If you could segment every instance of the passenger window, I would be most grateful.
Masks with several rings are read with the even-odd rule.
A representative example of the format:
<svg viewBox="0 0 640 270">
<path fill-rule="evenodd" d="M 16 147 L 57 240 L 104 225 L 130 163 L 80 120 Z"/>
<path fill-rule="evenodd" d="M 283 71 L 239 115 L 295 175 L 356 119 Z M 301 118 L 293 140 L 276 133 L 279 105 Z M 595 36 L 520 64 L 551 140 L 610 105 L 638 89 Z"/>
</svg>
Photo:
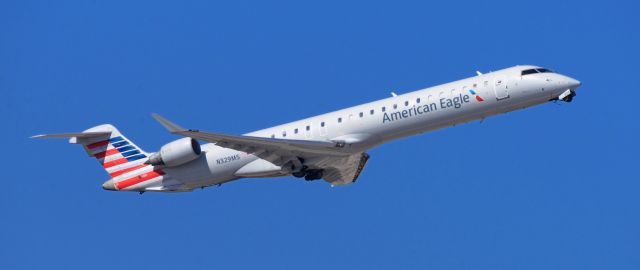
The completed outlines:
<svg viewBox="0 0 640 270">
<path fill-rule="evenodd" d="M 407 106 L 409 105 L 409 101 L 405 101 L 404 105 Z"/>
<path fill-rule="evenodd" d="M 393 107 L 393 109 L 397 109 L 397 104 L 394 104 Z"/>
<path fill-rule="evenodd" d="M 338 123 L 342 123 L 342 118 L 340 118 L 342 117 L 338 118 Z"/>
<path fill-rule="evenodd" d="M 385 112 L 386 111 L 386 107 L 383 106 L 381 109 L 382 112 Z"/>
<path fill-rule="evenodd" d="M 360 112 L 359 115 L 361 117 L 363 117 L 364 113 L 363 115 L 363 112 Z"/>
<path fill-rule="evenodd" d="M 321 127 L 325 127 L 325 122 L 321 122 Z"/>
<path fill-rule="evenodd" d="M 275 138 L 275 134 L 273 134 L 272 133 L 271 138 Z"/>
<path fill-rule="evenodd" d="M 372 110 L 374 109 L 370 110 L 370 114 L 373 115 L 374 114 L 374 110 Z"/>
<path fill-rule="evenodd" d="M 310 130 L 310 126 L 306 126 L 306 130 L 309 131 Z"/>
<path fill-rule="evenodd" d="M 477 83 L 474 83 L 473 86 L 473 88 L 477 88 Z"/>
<path fill-rule="evenodd" d="M 286 137 L 286 131 L 283 131 L 282 133 L 282 137 Z"/>
<path fill-rule="evenodd" d="M 421 103 L 420 102 L 420 98 L 417 98 L 416 101 L 417 104 Z"/>
<path fill-rule="evenodd" d="M 294 128 L 294 133 L 297 134 L 298 134 L 298 128 L 296 128 L 295 130 Z"/>
</svg>

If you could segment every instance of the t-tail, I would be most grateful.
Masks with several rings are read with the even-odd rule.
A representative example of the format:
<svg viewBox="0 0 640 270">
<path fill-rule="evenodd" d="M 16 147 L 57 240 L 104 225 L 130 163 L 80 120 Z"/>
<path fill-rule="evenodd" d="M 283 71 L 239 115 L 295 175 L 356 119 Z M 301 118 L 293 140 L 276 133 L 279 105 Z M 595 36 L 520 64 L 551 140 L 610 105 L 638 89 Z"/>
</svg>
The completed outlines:
<svg viewBox="0 0 640 270">
<path fill-rule="evenodd" d="M 104 124 L 89 129 L 80 133 L 70 133 L 37 135 L 32 138 L 69 138 L 69 143 L 82 145 L 85 151 L 92 157 L 96 158 L 100 164 L 112 178 L 103 184 L 103 188 L 107 190 L 127 190 L 138 191 L 155 190 L 151 187 L 162 187 L 162 181 L 165 174 L 161 169 L 156 169 L 151 165 L 145 163 L 148 159 L 149 155 L 124 136 L 113 126 L 109 124 Z"/>
</svg>

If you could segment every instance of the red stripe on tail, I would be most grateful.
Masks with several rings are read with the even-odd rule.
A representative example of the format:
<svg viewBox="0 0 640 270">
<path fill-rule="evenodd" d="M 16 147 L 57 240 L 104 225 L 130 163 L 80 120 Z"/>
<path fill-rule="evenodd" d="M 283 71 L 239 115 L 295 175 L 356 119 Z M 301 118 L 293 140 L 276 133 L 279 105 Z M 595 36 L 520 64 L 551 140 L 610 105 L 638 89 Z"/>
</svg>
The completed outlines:
<svg viewBox="0 0 640 270">
<path fill-rule="evenodd" d="M 99 159 L 119 153 L 118 149 L 112 149 L 105 151 L 96 154 L 93 156 Z"/>
<path fill-rule="evenodd" d="M 140 165 L 134 166 L 129 168 L 114 172 L 109 175 L 114 178 L 123 174 L 139 169 L 150 165 L 142 164 Z"/>
<path fill-rule="evenodd" d="M 105 169 L 118 165 L 123 164 L 128 162 L 128 160 L 124 158 L 119 158 L 121 159 L 118 159 L 104 163 L 103 166 Z"/>
<path fill-rule="evenodd" d="M 109 144 L 109 140 L 104 140 L 106 141 L 102 141 L 94 143 L 87 145 L 87 148 L 91 149 L 95 148 Z"/>
</svg>

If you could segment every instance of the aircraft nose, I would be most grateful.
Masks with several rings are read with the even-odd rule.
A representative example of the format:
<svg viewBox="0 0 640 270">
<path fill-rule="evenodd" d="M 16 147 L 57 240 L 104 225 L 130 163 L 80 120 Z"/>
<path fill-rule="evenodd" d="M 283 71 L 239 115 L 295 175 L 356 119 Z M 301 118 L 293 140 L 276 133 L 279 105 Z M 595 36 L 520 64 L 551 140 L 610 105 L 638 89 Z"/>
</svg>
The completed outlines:
<svg viewBox="0 0 640 270">
<path fill-rule="evenodd" d="M 111 179 L 107 181 L 102 184 L 102 188 L 106 190 L 112 190 L 112 191 L 116 190 L 115 187 L 114 183 L 112 179 Z"/>
<path fill-rule="evenodd" d="M 580 86 L 581 86 L 581 82 L 575 79 L 568 77 L 567 81 L 570 89 L 574 89 L 574 90 Z"/>
</svg>

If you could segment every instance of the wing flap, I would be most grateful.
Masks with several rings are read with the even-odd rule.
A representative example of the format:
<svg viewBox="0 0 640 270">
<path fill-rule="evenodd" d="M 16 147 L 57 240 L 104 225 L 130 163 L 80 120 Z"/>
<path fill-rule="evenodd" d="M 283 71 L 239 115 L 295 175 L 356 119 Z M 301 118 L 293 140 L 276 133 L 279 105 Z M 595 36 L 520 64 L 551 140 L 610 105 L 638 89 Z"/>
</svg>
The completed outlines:
<svg viewBox="0 0 640 270">
<path fill-rule="evenodd" d="M 363 152 L 363 153 L 357 155 L 353 155 L 345 159 L 341 160 L 333 160 L 333 166 L 326 168 L 323 177 L 324 180 L 328 182 L 333 186 L 349 184 L 353 183 L 357 180 L 364 168 L 367 162 L 370 157 L 368 154 Z"/>
</svg>

